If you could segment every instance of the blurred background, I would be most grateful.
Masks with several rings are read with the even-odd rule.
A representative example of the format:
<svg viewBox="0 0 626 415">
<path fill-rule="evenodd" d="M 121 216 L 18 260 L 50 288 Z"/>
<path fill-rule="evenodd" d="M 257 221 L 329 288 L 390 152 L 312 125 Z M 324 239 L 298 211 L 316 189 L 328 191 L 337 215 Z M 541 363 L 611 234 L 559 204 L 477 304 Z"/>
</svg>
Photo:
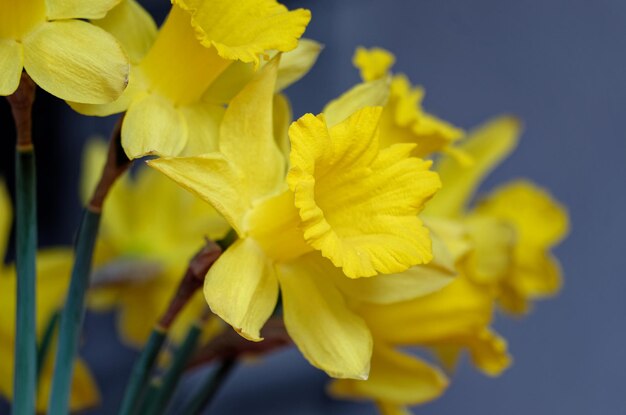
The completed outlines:
<svg viewBox="0 0 626 415">
<path fill-rule="evenodd" d="M 287 91 L 294 105 L 294 116 L 321 111 L 323 105 L 359 80 L 350 60 L 356 46 L 381 46 L 394 52 L 398 61 L 394 68 L 427 89 L 426 109 L 464 128 L 470 128 L 499 113 L 514 113 L 523 119 L 526 129 L 517 152 L 485 182 L 484 191 L 513 178 L 527 177 L 545 187 L 570 210 L 572 232 L 556 252 L 564 267 L 565 287 L 556 299 L 539 303 L 527 318 L 516 320 L 497 318 L 496 329 L 507 338 L 515 364 L 498 379 L 484 377 L 463 361 L 447 393 L 438 401 L 413 409 L 416 414 L 479 414 L 484 415 L 626 413 L 626 336 L 624 332 L 626 281 L 621 274 L 626 267 L 624 235 L 626 231 L 626 176 L 624 123 L 626 106 L 626 2 L 615 0 L 547 0 L 534 2 L 514 0 L 346 0 L 284 1 L 290 8 L 303 7 L 311 9 L 314 17 L 305 35 L 326 45 L 321 57 L 309 75 Z M 86 118 L 73 113 L 65 104 L 38 90 L 34 131 L 38 158 L 40 245 L 70 245 L 81 214 L 77 192 L 80 154 L 86 138 L 97 133 L 107 137 L 115 119 Z M 376 414 L 374 406 L 333 401 L 324 394 L 327 376 L 308 365 L 295 350 L 288 350 L 237 368 L 215 400 L 210 414 Z M 113 414 L 136 355 L 117 341 L 112 315 L 89 315 L 86 320 L 82 353 L 91 364 L 106 400 L 102 407 L 87 413 L 93 415 Z M 13 186 L 13 123 L 7 103 L 0 100 L 0 174 Z M 142 1 L 160 22 L 166 13 L 169 1 Z M 192 375 L 186 381 L 189 389 L 195 387 Z"/>
</svg>

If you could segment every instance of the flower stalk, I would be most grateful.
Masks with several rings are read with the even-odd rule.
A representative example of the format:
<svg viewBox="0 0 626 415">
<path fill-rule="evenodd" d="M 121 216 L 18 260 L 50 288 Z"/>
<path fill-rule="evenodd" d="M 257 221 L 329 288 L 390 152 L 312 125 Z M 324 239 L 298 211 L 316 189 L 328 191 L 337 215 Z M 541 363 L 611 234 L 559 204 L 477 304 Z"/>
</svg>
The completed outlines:
<svg viewBox="0 0 626 415">
<path fill-rule="evenodd" d="M 36 261 L 37 239 L 36 175 L 34 150 L 32 142 L 32 108 L 35 96 L 36 86 L 27 73 L 22 72 L 20 83 L 16 92 L 7 97 L 10 104 L 17 132 L 16 156 L 16 255 L 17 289 L 16 332 L 15 355 L 13 415 L 29 415 L 34 413 L 35 407 L 37 367 L 36 322 Z"/>
<path fill-rule="evenodd" d="M 69 401 L 74 362 L 78 347 L 80 332 L 85 311 L 85 298 L 89 283 L 93 255 L 100 222 L 102 207 L 106 196 L 117 178 L 129 168 L 130 162 L 125 156 L 120 144 L 121 118 L 115 128 L 111 139 L 107 161 L 100 180 L 91 200 L 84 211 L 82 221 L 79 227 L 75 250 L 75 260 L 65 306 L 61 314 L 59 333 L 59 342 L 56 355 L 53 379 L 48 411 L 49 415 L 66 415 L 69 411 Z"/>
</svg>

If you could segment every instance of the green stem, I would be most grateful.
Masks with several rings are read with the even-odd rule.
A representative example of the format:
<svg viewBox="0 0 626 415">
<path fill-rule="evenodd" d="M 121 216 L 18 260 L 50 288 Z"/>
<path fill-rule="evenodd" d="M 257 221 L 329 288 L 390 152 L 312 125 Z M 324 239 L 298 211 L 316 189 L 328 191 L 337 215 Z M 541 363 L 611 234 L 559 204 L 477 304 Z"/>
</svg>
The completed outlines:
<svg viewBox="0 0 626 415">
<path fill-rule="evenodd" d="M 74 362 L 78 347 L 81 326 L 85 311 L 85 300 L 86 292 L 89 286 L 92 258 L 100 222 L 100 214 L 85 208 L 83 219 L 79 228 L 75 251 L 75 260 L 65 306 L 62 311 L 60 321 L 59 338 L 56 356 L 52 386 L 48 410 L 48 415 L 67 415 L 69 411 L 69 402 Z"/>
<path fill-rule="evenodd" d="M 195 323 L 190 328 L 183 342 L 178 349 L 175 354 L 171 365 L 161 379 L 158 395 L 151 402 L 146 412 L 140 414 L 145 415 L 157 415 L 163 412 L 167 406 L 183 373 L 185 366 L 195 349 L 202 330 L 200 323 Z"/>
<path fill-rule="evenodd" d="M 146 388 L 146 383 L 161 348 L 166 337 L 166 331 L 158 326 L 152 330 L 151 334 L 138 359 L 133 368 L 126 390 L 119 413 L 119 415 L 129 415 L 133 414 L 141 396 L 144 392 Z"/>
<path fill-rule="evenodd" d="M 45 330 L 44 335 L 38 348 L 37 353 L 37 380 L 40 380 L 41 372 L 45 363 L 46 358 L 50 349 L 54 335 L 54 333 L 60 318 L 60 312 L 58 311 L 53 314 L 48 323 Z"/>
<path fill-rule="evenodd" d="M 18 146 L 16 154 L 16 212 L 17 216 L 16 229 L 16 240 L 17 298 L 14 382 L 13 415 L 32 415 L 35 411 L 36 385 L 36 375 L 37 371 L 36 360 L 37 353 L 36 332 L 36 260 L 37 234 L 35 157 L 31 146 L 23 147 Z"/>
<path fill-rule="evenodd" d="M 193 396 L 189 402 L 180 413 L 182 415 L 197 415 L 204 409 L 208 407 L 230 373 L 235 366 L 236 360 L 234 359 L 226 359 L 220 363 L 217 369 L 213 372 L 209 374 L 199 389 Z"/>
</svg>

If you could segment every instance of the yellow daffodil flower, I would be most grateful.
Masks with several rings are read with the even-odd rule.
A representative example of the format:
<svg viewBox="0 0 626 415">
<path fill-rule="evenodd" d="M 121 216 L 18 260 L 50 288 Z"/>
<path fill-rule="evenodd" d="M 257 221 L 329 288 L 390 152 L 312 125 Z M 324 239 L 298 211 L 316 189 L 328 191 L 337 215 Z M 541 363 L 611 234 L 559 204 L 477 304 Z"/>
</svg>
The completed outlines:
<svg viewBox="0 0 626 415">
<path fill-rule="evenodd" d="M 207 209 L 206 204 L 194 197 L 154 170 L 143 167 L 132 177 L 128 174 L 122 176 L 114 186 L 107 198 L 96 248 L 93 280 L 94 286 L 90 295 L 90 307 L 99 310 L 119 309 L 118 327 L 124 341 L 135 347 L 141 347 L 145 342 L 159 315 L 164 312 L 182 277 L 191 258 L 203 244 L 205 238 L 221 239 L 230 228 L 217 212 Z M 102 141 L 92 140 L 87 145 L 84 158 L 82 192 L 85 196 L 90 195 L 102 170 L 106 157 L 107 147 Z M 188 328 L 201 313 L 206 304 L 201 296 L 196 296 L 179 315 L 170 333 L 174 341 L 180 340 Z"/>
<path fill-rule="evenodd" d="M 526 181 L 513 182 L 480 202 L 475 209 L 469 210 L 470 201 L 483 178 L 503 159 L 513 151 L 521 131 L 520 121 L 508 115 L 494 119 L 476 131 L 458 148 L 474 160 L 469 168 L 452 157 L 444 157 L 437 166 L 445 187 L 428 205 L 426 214 L 460 220 L 466 224 L 474 244 L 474 252 L 471 258 L 470 274 L 477 281 L 491 286 L 499 292 L 499 300 L 505 309 L 514 313 L 523 313 L 529 309 L 529 300 L 554 294 L 559 290 L 561 283 L 560 266 L 548 251 L 564 237 L 568 229 L 568 219 L 564 208 L 550 197 L 547 192 Z"/>
<path fill-rule="evenodd" d="M 349 309 L 335 278 L 364 277 L 403 271 L 414 265 L 430 261 L 432 257 L 429 235 L 416 215 L 440 185 L 437 176 L 428 170 L 430 163 L 409 156 L 415 145 L 395 145 L 383 150 L 378 147 L 378 124 L 381 108 L 364 108 L 330 129 L 322 116 L 306 115 L 290 126 L 289 135 L 291 141 L 290 168 L 285 176 L 285 160 L 276 143 L 273 132 L 272 104 L 279 59 L 275 58 L 232 100 L 224 116 L 220 131 L 219 153 L 187 158 L 165 158 L 149 161 L 151 165 L 214 206 L 229 222 L 240 237 L 217 261 L 206 277 L 204 294 L 212 310 L 248 339 L 259 341 L 261 328 L 274 309 L 280 288 L 285 322 L 288 332 L 308 360 L 334 377 L 363 379 L 368 376 L 372 344 L 370 333 L 362 319 Z"/>
<path fill-rule="evenodd" d="M 122 144 L 129 158 L 136 158 L 147 154 L 178 155 L 187 147 L 186 154 L 197 154 L 196 147 L 215 146 L 217 129 L 224 109 L 205 94 L 215 81 L 233 62 L 238 61 L 260 67 L 262 57 L 272 50 L 287 51 L 295 49 L 310 19 L 310 11 L 301 9 L 290 11 L 274 0 L 176 0 L 164 24 L 157 33 L 151 17 L 133 0 L 125 0 L 105 18 L 94 22 L 114 34 L 125 46 L 131 59 L 132 67 L 129 86 L 125 94 L 111 105 L 71 105 L 82 114 L 103 116 L 127 110 L 122 127 Z"/>
<path fill-rule="evenodd" d="M 364 106 L 377 105 L 385 106 L 380 121 L 380 141 L 382 147 L 397 143 L 414 143 L 418 145 L 412 153 L 418 157 L 425 157 L 439 151 L 451 152 L 466 163 L 469 161 L 451 145 L 464 136 L 463 131 L 423 110 L 422 103 L 425 93 L 422 87 L 412 87 L 407 77 L 402 74 L 391 75 L 390 70 L 396 59 L 389 51 L 378 48 L 367 49 L 358 47 L 352 62 L 360 71 L 364 83 L 358 85 L 327 105 L 324 111 L 332 121 L 343 118 L 346 112 L 350 113 Z"/>
<path fill-rule="evenodd" d="M 36 319 L 37 337 L 40 341 L 54 313 L 59 311 L 63 305 L 68 285 L 73 258 L 72 250 L 56 248 L 39 252 L 37 256 L 38 277 L 36 291 Z M 3 357 L 3 363 L 0 367 L 0 393 L 9 400 L 13 393 L 13 363 L 15 336 L 16 288 L 16 274 L 14 265 L 6 266 L 0 261 L 0 353 Z M 78 360 L 74 370 L 70 406 L 74 410 L 80 410 L 96 405 L 100 399 L 96 383 L 83 360 Z M 12 221 L 12 212 L 11 203 L 3 182 L 0 182 L 0 257 L 4 258 Z M 37 400 L 37 411 L 45 412 L 51 387 L 54 350 L 49 351 L 40 375 Z"/>
<path fill-rule="evenodd" d="M 0 0 L 0 15 L 0 95 L 10 95 L 17 89 L 23 68 L 41 88 L 62 99 L 91 104 L 102 104 L 114 101 L 122 94 L 128 81 L 129 67 L 128 59 L 119 43 L 109 33 L 83 20 L 102 18 L 119 0 L 68 1 L 64 0 Z"/>
</svg>

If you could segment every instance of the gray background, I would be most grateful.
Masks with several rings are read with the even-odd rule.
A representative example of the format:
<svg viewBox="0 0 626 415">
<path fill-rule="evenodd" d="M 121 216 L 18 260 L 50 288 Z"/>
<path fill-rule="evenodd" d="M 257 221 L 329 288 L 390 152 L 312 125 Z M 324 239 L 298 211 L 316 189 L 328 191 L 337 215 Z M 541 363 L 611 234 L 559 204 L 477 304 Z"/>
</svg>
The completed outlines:
<svg viewBox="0 0 626 415">
<path fill-rule="evenodd" d="M 305 79 L 289 90 L 296 115 L 320 111 L 326 101 L 337 96 L 359 79 L 350 62 L 355 46 L 383 46 L 396 53 L 396 71 L 406 72 L 413 82 L 427 87 L 426 109 L 467 129 L 498 113 L 513 112 L 524 120 L 527 128 L 517 152 L 485 183 L 485 190 L 514 177 L 527 177 L 545 186 L 569 208 L 573 228 L 569 237 L 556 251 L 564 266 L 565 290 L 555 299 L 540 303 L 529 317 L 518 321 L 499 317 L 495 327 L 507 338 L 516 363 L 498 379 L 486 378 L 463 362 L 447 394 L 439 401 L 414 409 L 419 414 L 541 415 L 546 414 L 626 414 L 626 338 L 624 328 L 626 282 L 622 274 L 626 266 L 624 235 L 626 230 L 624 184 L 626 174 L 623 112 L 626 107 L 626 2 L 615 0 L 411 0 L 398 1 L 350 0 L 287 1 L 289 7 L 302 6 L 312 9 L 314 17 L 306 35 L 327 45 L 317 65 Z M 293 349 L 236 370 L 219 395 L 210 414 L 375 414 L 372 405 L 334 402 L 324 395 L 325 374 L 310 368 Z M 37 105 L 47 110 L 38 119 L 35 134 L 40 156 L 40 215 L 42 244 L 70 243 L 79 215 L 79 205 L 73 188 L 59 194 L 60 183 L 77 180 L 79 151 L 87 134 L 110 131 L 111 120 L 82 118 L 40 93 Z M 109 403 L 89 414 L 113 414 L 134 355 L 117 344 L 110 316 L 89 316 L 87 320 L 83 353 L 91 362 Z M 1 142 L 0 167 L 4 175 L 12 181 L 11 139 Z M 0 108 L 2 130 L 11 135 L 11 121 L 4 102 Z M 150 3 L 155 14 L 162 16 L 166 1 Z M 190 377 L 188 389 L 195 384 Z"/>
</svg>

